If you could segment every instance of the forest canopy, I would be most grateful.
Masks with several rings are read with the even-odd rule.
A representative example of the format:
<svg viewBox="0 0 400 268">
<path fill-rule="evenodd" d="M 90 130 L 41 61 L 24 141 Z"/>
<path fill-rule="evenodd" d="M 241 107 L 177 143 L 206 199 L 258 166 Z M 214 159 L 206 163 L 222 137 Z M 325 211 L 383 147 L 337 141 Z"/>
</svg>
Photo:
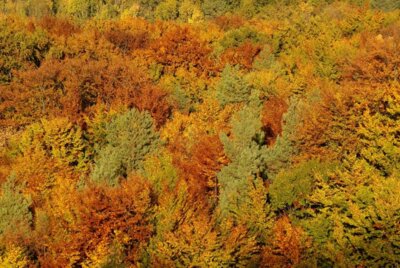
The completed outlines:
<svg viewBox="0 0 400 268">
<path fill-rule="evenodd" d="M 400 262 L 400 0 L 65 0 L 1 0 L 0 5 L 0 267 L 398 267 Z"/>
</svg>

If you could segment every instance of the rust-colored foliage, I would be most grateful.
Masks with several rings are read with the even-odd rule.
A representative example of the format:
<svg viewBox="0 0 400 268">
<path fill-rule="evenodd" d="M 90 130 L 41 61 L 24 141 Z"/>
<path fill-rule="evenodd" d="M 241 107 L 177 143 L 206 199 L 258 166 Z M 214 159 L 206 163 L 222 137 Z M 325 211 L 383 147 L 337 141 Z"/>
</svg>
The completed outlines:
<svg viewBox="0 0 400 268">
<path fill-rule="evenodd" d="M 33 150 L 32 152 L 28 152 L 23 156 L 17 159 L 13 165 L 13 169 L 18 178 L 18 181 L 22 184 L 26 186 L 25 190 L 32 198 L 33 203 L 36 208 L 42 206 L 45 199 L 51 193 L 51 189 L 54 187 L 56 178 L 61 177 L 65 178 L 65 183 L 70 183 L 79 178 L 72 173 L 71 169 L 58 166 L 55 160 L 51 159 L 41 150 Z"/>
<path fill-rule="evenodd" d="M 76 115 L 87 111 L 87 109 L 99 103 L 106 105 L 106 107 L 117 106 L 132 106 L 135 94 L 147 83 L 146 76 L 142 71 L 129 65 L 127 61 L 120 59 L 109 62 L 105 61 L 79 60 L 72 60 L 67 63 L 68 80 L 65 82 L 66 92 L 62 101 L 65 112 L 69 115 Z"/>
<path fill-rule="evenodd" d="M 11 170 L 10 160 L 5 156 L 4 155 L 0 155 L 0 185 L 6 181 L 7 177 L 9 174 Z"/>
<path fill-rule="evenodd" d="M 0 94 L 3 101 L 0 105 L 0 113 L 2 113 L 2 118 L 6 123 L 8 119 L 14 119 L 14 124 L 18 125 L 27 123 L 32 118 L 38 119 L 43 116 L 47 116 L 61 108 L 60 105 L 60 100 L 62 93 L 61 83 L 65 78 L 62 74 L 62 66 L 56 62 L 50 61 L 43 64 L 39 69 L 17 72 L 15 73 L 16 79 L 9 85 L 0 86 Z M 20 116 L 16 121 L 13 117 L 16 113 Z M 60 114 L 56 112 L 55 115 Z"/>
<path fill-rule="evenodd" d="M 223 64 L 238 65 L 238 64 L 242 66 L 247 69 L 251 69 L 252 67 L 253 62 L 259 53 L 261 52 L 262 48 L 260 45 L 257 45 L 250 42 L 246 42 L 239 46 L 240 47 L 228 48 L 221 56 L 221 60 Z"/>
<path fill-rule="evenodd" d="M 202 188 L 212 192 L 217 195 L 218 184 L 217 179 L 217 174 L 221 169 L 225 165 L 228 163 L 228 159 L 225 155 L 223 146 L 218 136 L 207 136 L 201 138 L 198 143 L 194 147 L 192 153 L 192 169 L 195 176 L 191 178 L 197 181 L 192 181 L 191 185 L 197 185 Z"/>
<path fill-rule="evenodd" d="M 235 29 L 239 28 L 244 25 L 245 22 L 243 18 L 239 16 L 235 15 L 231 16 L 220 16 L 216 18 L 215 19 L 214 21 L 222 30 L 227 31 L 231 29 Z"/>
<path fill-rule="evenodd" d="M 170 150 L 172 150 L 174 158 L 174 165 L 179 168 L 181 177 L 188 181 L 189 190 L 193 195 L 202 199 L 206 196 L 211 195 L 215 197 L 218 193 L 218 189 L 217 174 L 223 166 L 227 164 L 228 160 L 224 153 L 223 146 L 218 136 L 214 135 L 215 136 L 203 136 L 189 149 L 182 145 L 182 141 L 178 141 L 170 145 Z"/>
<path fill-rule="evenodd" d="M 262 117 L 263 129 L 265 133 L 266 144 L 271 145 L 275 143 L 277 136 L 281 135 L 282 129 L 282 124 L 283 124 L 282 120 L 283 114 L 288 110 L 288 106 L 285 100 L 276 96 L 274 96 L 265 101 L 262 113 Z"/>
<path fill-rule="evenodd" d="M 80 249 L 80 252 L 89 252 L 102 241 L 111 241 L 116 240 L 125 246 L 126 253 L 128 260 L 134 261 L 138 258 L 137 254 L 141 246 L 149 239 L 152 229 L 148 219 L 151 202 L 149 185 L 138 178 L 130 178 L 127 182 L 123 183 L 119 188 L 111 189 L 104 187 L 96 187 L 90 188 L 82 194 L 77 212 L 78 219 L 76 225 L 72 226 L 73 233 L 78 232 L 74 240 Z"/>
<path fill-rule="evenodd" d="M 144 32 L 145 31 L 134 33 L 128 32 L 127 30 L 117 29 L 111 29 L 106 31 L 104 35 L 106 39 L 117 47 L 123 52 L 126 53 L 131 52 L 136 49 L 142 49 L 146 47 L 147 47 L 149 41 L 148 38 L 148 33 Z"/>
<path fill-rule="evenodd" d="M 349 64 L 347 63 L 344 67 L 343 81 L 357 83 L 357 86 L 368 85 L 377 86 L 382 83 L 391 82 L 398 79 L 398 67 L 400 64 L 400 34 L 397 28 L 392 28 L 385 31 L 384 35 L 380 34 L 375 36 L 369 35 L 365 35 L 362 49 L 364 50 L 358 57 Z"/>
<path fill-rule="evenodd" d="M 283 216 L 275 222 L 274 231 L 274 236 L 272 239 L 272 246 L 267 246 L 263 248 L 261 256 L 261 267 L 293 267 L 300 263 L 302 251 L 304 250 L 303 231 L 299 227 L 293 226 L 287 216 Z"/>
<path fill-rule="evenodd" d="M 162 36 L 153 42 L 150 47 L 153 56 L 156 61 L 164 66 L 173 73 L 179 68 L 183 68 L 188 70 L 192 70 L 198 74 L 208 74 L 208 71 L 213 68 L 213 64 L 209 57 L 211 50 L 194 32 L 193 30 L 186 26 L 174 26 L 162 33 Z"/>
<path fill-rule="evenodd" d="M 399 209 L 395 204 L 400 160 L 400 88 L 399 84 L 400 46 L 399 10 L 384 12 L 377 11 L 379 0 L 371 0 L 371 6 L 355 7 L 346 0 L 319 5 L 306 1 L 297 5 L 264 0 L 223 1 L 165 0 L 150 1 L 12 0 L 0 5 L 0 13 L 14 12 L 19 14 L 0 14 L 0 186 L 4 186 L 0 193 L 0 267 L 203 267 L 306 267 L 318 265 L 348 267 L 399 267 L 398 249 Z M 154 148 L 142 140 L 148 134 L 159 140 Z M 178 21 L 151 21 L 157 17 L 169 17 L 171 11 Z M 126 148 L 139 144 L 137 150 L 124 150 L 124 143 L 133 143 Z M 212 14 L 226 12 L 222 17 L 210 18 Z M 156 133 L 148 129 L 151 124 L 157 127 Z M 136 116 L 138 111 L 145 112 L 147 116 Z M 50 11 L 58 16 L 43 16 Z M 245 14 L 250 20 L 234 14 Z"/>
<path fill-rule="evenodd" d="M 139 89 L 135 94 L 133 101 L 133 105 L 141 111 L 146 110 L 144 111 L 149 111 L 155 121 L 157 127 L 162 126 L 167 120 L 170 116 L 173 108 L 173 106 L 168 99 L 168 94 L 158 87 L 154 86 L 144 87 Z"/>
<path fill-rule="evenodd" d="M 20 117 L 13 122 L 18 125 L 44 117 L 61 115 L 70 117 L 72 119 L 78 119 L 84 114 L 90 112 L 91 108 L 97 104 L 102 104 L 109 108 L 121 106 L 130 107 L 137 106 L 142 109 L 150 111 L 155 117 L 158 124 L 162 124 L 169 115 L 170 107 L 167 103 L 165 93 L 151 85 L 145 73 L 140 69 L 131 66 L 124 60 L 114 60 L 110 62 L 102 60 L 69 59 L 62 61 L 46 61 L 40 68 L 24 72 L 17 72 L 17 78 L 13 83 L 1 87 L 1 96 L 4 100 L 0 105 L 0 110 L 3 114 L 3 125 L 17 113 Z M 153 102 L 156 100 L 161 103 Z"/>
<path fill-rule="evenodd" d="M 152 232 L 150 221 L 152 203 L 150 186 L 140 178 L 132 177 L 114 189 L 107 186 L 90 186 L 86 189 L 71 196 L 72 206 L 65 208 L 64 215 L 72 218 L 68 221 L 59 221 L 56 214 L 50 216 L 50 224 L 51 228 L 46 236 L 42 237 L 42 241 L 36 241 L 39 259 L 43 267 L 62 267 L 79 265 L 83 261 L 92 253 L 101 242 L 107 245 L 117 245 L 122 248 L 126 263 L 135 263 L 139 257 L 138 253 L 147 242 Z M 44 244 L 46 248 L 42 248 Z"/>
<path fill-rule="evenodd" d="M 16 134 L 14 129 L 12 128 L 0 128 L 0 184 L 1 186 L 3 182 L 5 182 L 12 169 L 12 161 L 11 156 L 6 153 L 9 146 L 9 139 L 13 137 Z"/>
<path fill-rule="evenodd" d="M 51 16 L 44 16 L 44 17 L 40 19 L 37 23 L 37 27 L 38 26 L 44 29 L 48 32 L 54 35 L 59 36 L 63 36 L 68 37 L 76 33 L 80 33 L 80 28 L 70 20 L 65 18 L 58 18 Z"/>
<path fill-rule="evenodd" d="M 353 150 L 357 143 L 354 136 L 349 135 L 348 130 L 356 129 L 357 122 L 349 120 L 354 111 L 354 106 L 358 103 L 363 101 L 361 96 L 364 96 L 368 99 L 368 91 L 363 92 L 358 90 L 361 95 L 357 95 L 354 88 L 346 88 L 346 92 L 338 92 L 335 88 L 327 88 L 322 92 L 321 101 L 317 104 L 312 102 L 302 110 L 304 123 L 301 128 L 297 129 L 295 137 L 303 155 L 300 157 L 305 159 L 318 158 L 325 159 L 336 158 L 340 155 L 346 153 L 346 151 Z"/>
<path fill-rule="evenodd" d="M 396 83 L 399 61 L 398 42 L 395 41 L 396 35 L 392 37 L 379 36 L 371 36 L 364 41 L 364 51 L 349 64 L 343 67 L 344 70 L 340 86 L 326 85 L 321 92 L 321 98 L 317 103 L 311 102 L 302 111 L 302 117 L 304 121 L 302 128 L 298 129 L 296 135 L 296 139 L 303 153 L 302 158 L 339 158 L 349 152 L 356 152 L 360 145 L 355 131 L 358 127 L 358 122 L 354 118 L 359 117 L 363 117 L 363 113 L 368 109 L 377 111 L 384 107 L 383 96 L 392 83 Z"/>
<path fill-rule="evenodd" d="M 196 188 L 195 191 L 201 193 L 211 192 L 215 197 L 218 193 L 218 189 L 217 174 L 223 166 L 227 164 L 228 160 L 224 153 L 223 146 L 218 136 L 206 136 L 200 138 L 197 144 L 193 146 L 191 154 L 191 160 L 187 164 L 185 172 L 186 176 L 189 176 L 189 185 Z"/>
</svg>

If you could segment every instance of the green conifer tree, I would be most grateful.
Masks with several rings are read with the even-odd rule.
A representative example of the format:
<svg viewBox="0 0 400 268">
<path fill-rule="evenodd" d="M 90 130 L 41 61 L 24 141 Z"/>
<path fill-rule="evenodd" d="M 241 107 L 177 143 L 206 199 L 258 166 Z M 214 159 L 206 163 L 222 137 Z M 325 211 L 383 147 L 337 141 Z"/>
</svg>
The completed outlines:
<svg viewBox="0 0 400 268">
<path fill-rule="evenodd" d="M 129 173 L 142 167 L 142 163 L 146 155 L 155 151 L 160 144 L 158 133 L 155 130 L 151 116 L 147 112 L 141 113 L 136 109 L 132 109 L 126 113 L 118 116 L 106 126 L 106 144 L 100 149 L 92 176 L 93 180 L 97 182 L 105 182 L 111 185 L 116 185 L 120 177 L 126 177 Z"/>
<path fill-rule="evenodd" d="M 222 72 L 221 79 L 218 84 L 216 88 L 217 91 L 216 96 L 221 105 L 224 106 L 231 103 L 238 103 L 247 101 L 249 99 L 251 92 L 251 88 L 249 84 L 243 79 L 238 66 L 234 67 L 230 65 L 227 65 Z"/>
<path fill-rule="evenodd" d="M 231 138 L 224 134 L 221 137 L 224 147 L 225 153 L 232 162 L 223 168 L 218 175 L 218 179 L 220 186 L 220 192 L 219 207 L 223 217 L 230 215 L 240 214 L 241 206 L 247 203 L 246 198 L 250 188 L 251 181 L 256 181 L 265 177 L 266 170 L 265 159 L 266 147 L 264 143 L 264 134 L 262 130 L 261 117 L 260 119 L 261 105 L 257 100 L 258 104 L 253 102 L 238 112 L 232 121 L 232 136 Z"/>
<path fill-rule="evenodd" d="M 8 179 L 3 185 L 1 189 L 0 202 L 0 235 L 10 231 L 14 232 L 17 231 L 23 233 L 28 232 L 33 219 L 32 214 L 30 210 L 32 203 L 30 197 L 25 196 L 22 192 L 22 187 L 17 184 L 15 176 L 11 175 Z"/>
</svg>

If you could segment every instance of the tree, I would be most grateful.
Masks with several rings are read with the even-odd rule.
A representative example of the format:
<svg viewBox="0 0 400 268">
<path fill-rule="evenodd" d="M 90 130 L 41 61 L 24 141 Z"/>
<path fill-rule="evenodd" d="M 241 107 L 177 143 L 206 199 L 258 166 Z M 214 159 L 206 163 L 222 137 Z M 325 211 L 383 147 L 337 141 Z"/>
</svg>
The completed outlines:
<svg viewBox="0 0 400 268">
<path fill-rule="evenodd" d="M 400 1 L 396 0 L 385 0 L 381 1 L 373 0 L 371 2 L 371 6 L 374 8 L 381 9 L 385 11 L 392 11 L 396 9 L 400 8 Z"/>
<path fill-rule="evenodd" d="M 104 182 L 111 185 L 117 185 L 120 178 L 126 178 L 131 172 L 142 168 L 142 162 L 147 155 L 157 150 L 160 145 L 159 136 L 155 130 L 153 125 L 153 121 L 150 115 L 146 112 L 142 113 L 135 109 L 133 109 L 125 113 L 117 116 L 106 126 L 106 142 L 99 151 L 94 169 L 92 175 L 93 180 L 97 182 Z"/>
<path fill-rule="evenodd" d="M 196 22 L 202 19 L 203 19 L 203 13 L 202 13 L 200 5 L 195 1 L 191 0 L 183 0 L 179 8 L 179 19 L 185 22 L 190 22 L 188 23 Z"/>
<path fill-rule="evenodd" d="M 261 47 L 260 45 L 256 45 L 249 42 L 246 42 L 236 48 L 227 48 L 221 56 L 221 61 L 224 63 L 230 64 L 236 66 L 240 66 L 249 70 L 252 68 L 252 65 L 255 59 L 260 52 L 261 51 Z"/>
<path fill-rule="evenodd" d="M 33 66 L 39 66 L 49 49 L 51 43 L 48 36 L 42 31 L 37 31 L 29 32 L 16 22 L 9 18 L 2 18 L 0 21 L 0 48 L 2 52 L 0 56 L 1 61 L 0 78 L 0 83 L 2 84 L 10 82 L 13 76 L 12 71 L 22 69 Z M 3 96 L 3 88 L 0 92 L 2 92 L 0 96 Z"/>
<path fill-rule="evenodd" d="M 261 265 L 264 267 L 291 267 L 301 264 L 302 255 L 308 245 L 306 244 L 304 231 L 300 228 L 293 225 L 288 217 L 284 215 L 275 222 L 273 229 L 273 239 L 271 239 L 271 245 L 263 248 L 261 255 Z"/>
<path fill-rule="evenodd" d="M 294 96 L 290 101 L 288 109 L 286 113 L 282 115 L 282 131 L 281 135 L 277 136 L 274 144 L 268 148 L 265 158 L 266 164 L 268 168 L 268 174 L 269 178 L 273 178 L 280 170 L 290 167 L 298 153 L 298 145 L 295 139 L 297 134 L 296 129 L 302 126 L 301 113 L 303 110 L 304 105 L 302 100 Z M 266 137 L 271 134 L 267 127 L 263 129 L 266 131 Z"/>
<path fill-rule="evenodd" d="M 15 80 L 9 85 L 5 86 L 4 92 L 9 100 L 8 102 L 4 103 L 5 107 L 5 110 L 13 109 L 16 113 L 20 114 L 19 120 L 15 120 L 17 124 L 27 124 L 25 122 L 33 119 L 38 120 L 42 117 L 48 116 L 51 113 L 57 113 L 61 105 L 60 100 L 62 96 L 62 82 L 65 78 L 60 66 L 57 62 L 49 61 L 42 64 L 41 68 L 23 71 L 15 73 Z M 20 104 L 24 102 L 24 106 Z M 11 114 L 9 118 L 13 118 Z"/>
<path fill-rule="evenodd" d="M 168 191 L 172 191 L 176 185 L 179 179 L 178 173 L 176 168 L 173 163 L 172 155 L 165 149 L 154 154 L 147 156 L 143 163 L 143 170 L 140 174 L 149 181 L 152 186 L 153 191 L 158 195 L 162 194 L 162 191 L 166 190 Z"/>
<path fill-rule="evenodd" d="M 32 249 L 36 254 L 39 265 L 47 267 L 62 266 L 70 266 L 93 265 L 99 262 L 123 266 L 130 266 L 137 263 L 152 233 L 153 229 L 151 221 L 153 212 L 153 196 L 151 186 L 141 177 L 133 176 L 124 181 L 119 185 L 115 187 L 104 185 L 93 185 L 89 183 L 78 190 L 75 186 L 67 185 L 59 185 L 42 211 L 38 211 L 36 221 L 36 227 L 33 233 Z M 65 247 L 66 242 L 69 246 Z"/>
<path fill-rule="evenodd" d="M 62 9 L 63 9 L 65 13 L 73 16 L 79 19 L 87 19 L 95 16 L 100 9 L 101 5 L 101 2 L 96 0 L 84 0 L 82 1 L 78 0 L 74 0 L 66 1 L 64 0 L 62 5 Z"/>
<path fill-rule="evenodd" d="M 199 136 L 198 140 L 192 146 L 179 146 L 178 141 L 173 141 L 175 142 L 168 147 L 173 154 L 173 162 L 177 170 L 180 177 L 188 182 L 188 191 L 196 198 L 198 203 L 211 204 L 216 201 L 218 194 L 218 187 L 217 174 L 225 164 L 226 165 L 229 161 L 224 153 L 222 144 L 217 135 L 211 136 Z"/>
<path fill-rule="evenodd" d="M 87 175 L 89 172 L 93 152 L 84 136 L 82 129 L 65 118 L 58 118 L 51 120 L 43 120 L 39 123 L 35 123 L 26 128 L 25 131 L 14 137 L 15 141 L 11 148 L 15 156 L 12 165 L 13 170 L 16 175 L 17 181 L 26 185 L 25 192 L 31 194 L 34 207 L 41 207 L 45 201 L 52 193 L 53 188 L 59 183 L 73 185 L 78 182 L 79 178 Z"/>
<path fill-rule="evenodd" d="M 170 120 L 161 130 L 161 138 L 173 146 L 177 143 L 190 147 L 196 143 L 201 136 L 216 135 L 223 131 L 227 131 L 230 129 L 229 122 L 230 118 L 237 108 L 235 105 L 222 107 L 219 104 L 213 97 L 210 96 L 205 98 L 203 102 L 195 105 L 195 112 L 190 113 L 178 112 L 179 111 L 174 112 L 172 116 L 173 120 Z M 188 144 L 180 142 L 182 140 L 187 140 Z"/>
<path fill-rule="evenodd" d="M 162 0 L 139 0 L 138 2 L 140 6 L 139 13 L 139 15 L 143 16 L 145 18 L 150 19 L 154 19 L 154 11 L 155 9 Z"/>
<path fill-rule="evenodd" d="M 185 267 L 198 266 L 202 267 L 207 266 L 222 266 L 237 265 L 246 266 L 251 264 L 258 249 L 255 237 L 242 225 L 239 226 L 229 221 L 217 224 L 208 209 L 194 199 L 188 190 L 188 186 L 184 180 L 179 180 L 171 191 L 166 188 L 158 195 L 158 205 L 155 216 L 156 224 L 155 236 L 150 241 L 149 246 L 146 251 L 147 255 L 143 260 L 142 264 L 145 266 L 172 266 Z"/>
<path fill-rule="evenodd" d="M 179 69 L 184 69 L 195 73 L 198 75 L 208 75 L 214 68 L 213 63 L 210 58 L 211 49 L 209 47 L 207 43 L 200 39 L 200 36 L 187 26 L 176 26 L 174 25 L 165 31 L 161 37 L 154 41 L 150 47 L 153 56 L 156 61 L 164 66 L 166 71 L 173 74 Z"/>
<path fill-rule="evenodd" d="M 156 7 L 155 12 L 155 16 L 157 19 L 166 20 L 173 20 L 177 18 L 178 16 L 178 4 L 177 0 L 164 0 Z"/>
<path fill-rule="evenodd" d="M 0 255 L 0 266 L 3 267 L 17 268 L 24 267 L 28 267 L 30 263 L 26 255 L 26 253 L 24 249 L 18 246 L 14 245 L 9 245 L 6 249 L 4 253 Z"/>
<path fill-rule="evenodd" d="M 233 67 L 230 65 L 226 65 L 221 75 L 221 79 L 216 87 L 216 97 L 222 106 L 233 103 L 239 103 L 248 101 L 251 93 L 251 88 L 243 78 L 238 66 Z"/>
<path fill-rule="evenodd" d="M 257 185 L 257 181 L 261 180 L 266 177 L 267 167 L 265 161 L 265 155 L 267 147 L 265 145 L 264 134 L 261 128 L 262 127 L 260 118 L 261 106 L 255 100 L 255 104 L 243 107 L 234 117 L 231 122 L 232 126 L 232 133 L 230 138 L 225 134 L 221 135 L 221 140 L 224 145 L 224 151 L 230 161 L 228 165 L 222 168 L 218 175 L 218 181 L 220 186 L 219 207 L 222 217 L 227 217 L 231 216 L 235 218 L 239 217 L 242 212 L 243 208 L 249 200 L 248 194 L 253 183 Z"/>
<path fill-rule="evenodd" d="M 257 2 L 259 1 L 249 0 L 241 0 L 239 11 L 241 13 L 246 17 L 249 18 L 253 17 L 257 12 L 259 7 L 257 6 Z"/>
<path fill-rule="evenodd" d="M 65 18 L 60 18 L 52 16 L 45 16 L 39 20 L 36 26 L 41 28 L 48 32 L 49 34 L 54 35 L 58 37 L 62 36 L 69 37 L 77 33 L 81 30 L 77 24 L 71 19 Z"/>
<path fill-rule="evenodd" d="M 50 15 L 55 9 L 54 5 L 54 1 L 42 1 L 34 0 L 30 0 L 26 2 L 25 12 L 27 16 L 39 17 L 42 17 L 48 15 Z"/>
<path fill-rule="evenodd" d="M 399 119 L 400 111 L 400 94 L 396 89 L 392 88 L 383 96 L 382 102 L 387 106 L 379 112 L 372 111 L 368 109 L 364 112 L 360 121 L 360 126 L 356 133 L 361 146 L 359 153 L 359 157 L 368 163 L 370 166 L 375 168 L 381 172 L 383 176 L 389 176 L 396 173 L 400 170 L 400 166 L 398 164 L 400 157 L 399 144 L 400 140 L 397 136 L 400 130 L 396 123 Z"/>
<path fill-rule="evenodd" d="M 51 120 L 43 119 L 40 123 L 36 123 L 29 126 L 21 135 L 18 145 L 18 149 L 22 155 L 27 154 L 32 150 L 41 149 L 47 157 L 55 160 L 60 167 L 72 167 L 78 171 L 82 171 L 84 172 L 88 170 L 88 163 L 90 159 L 91 151 L 84 137 L 82 129 L 78 126 L 71 123 L 68 119 L 62 117 Z"/>
<path fill-rule="evenodd" d="M 230 23 L 233 23 L 232 28 L 227 31 L 223 37 L 219 42 L 223 50 L 230 48 L 237 48 L 247 43 L 255 45 L 259 43 L 264 39 L 264 35 L 258 32 L 255 28 L 247 26 L 242 26 L 242 22 L 234 17 L 232 17 Z M 221 18 L 219 25 L 223 26 L 224 24 L 221 25 Z"/>
<path fill-rule="evenodd" d="M 122 247 L 124 258 L 123 263 L 133 263 L 140 259 L 140 251 L 147 242 L 151 235 L 152 231 L 152 226 L 150 222 L 152 214 L 152 209 L 151 188 L 144 180 L 138 177 L 130 177 L 119 186 L 112 189 L 105 187 L 92 187 L 83 192 L 79 199 L 80 205 L 73 209 L 77 216 L 75 221 L 70 227 L 73 242 L 78 248 L 80 253 L 87 254 L 95 250 L 96 246 L 103 242 L 110 246 L 114 243 L 118 244 Z"/>
<path fill-rule="evenodd" d="M 263 128 L 266 134 L 266 142 L 269 146 L 273 145 L 278 137 L 282 135 L 283 127 L 283 115 L 287 112 L 288 106 L 285 100 L 276 96 L 271 96 L 264 104 L 262 114 L 262 118 Z"/>
<path fill-rule="evenodd" d="M 297 221 L 312 238 L 314 242 L 314 248 L 318 249 L 313 254 L 315 260 L 320 264 L 337 264 L 349 266 L 364 265 L 373 266 L 398 265 L 398 260 L 395 256 L 398 249 L 398 230 L 395 226 L 398 219 L 399 206 L 391 202 L 397 202 L 397 197 L 393 199 L 393 194 L 399 187 L 398 179 L 392 177 L 385 179 L 375 170 L 368 168 L 368 164 L 350 155 L 342 164 L 341 168 L 328 173 L 328 178 L 320 176 L 315 176 L 315 183 L 312 191 L 306 198 L 306 204 L 303 210 L 296 213 Z"/>
<path fill-rule="evenodd" d="M 232 11 L 239 6 L 240 2 L 240 0 L 230 0 L 226 1 L 222 0 L 218 0 L 214 1 L 210 0 L 204 0 L 202 3 L 202 9 L 206 17 L 216 17 L 224 14 L 230 11 Z"/>
<path fill-rule="evenodd" d="M 25 196 L 22 191 L 23 187 L 17 184 L 15 176 L 11 175 L 7 180 L 2 186 L 1 190 L 0 203 L 0 236 L 9 235 L 26 235 L 30 230 L 33 218 L 32 214 L 31 209 L 32 202 L 29 196 Z"/>
<path fill-rule="evenodd" d="M 326 173 L 331 169 L 330 165 L 326 163 L 320 163 L 316 160 L 312 160 L 307 162 L 304 162 L 288 170 L 283 170 L 274 177 L 269 188 L 269 195 L 271 199 L 271 203 L 272 207 L 278 210 L 282 210 L 293 206 L 298 207 L 304 205 L 306 197 L 311 193 L 315 182 L 315 178 L 316 174 L 323 177 L 326 177 Z"/>
</svg>

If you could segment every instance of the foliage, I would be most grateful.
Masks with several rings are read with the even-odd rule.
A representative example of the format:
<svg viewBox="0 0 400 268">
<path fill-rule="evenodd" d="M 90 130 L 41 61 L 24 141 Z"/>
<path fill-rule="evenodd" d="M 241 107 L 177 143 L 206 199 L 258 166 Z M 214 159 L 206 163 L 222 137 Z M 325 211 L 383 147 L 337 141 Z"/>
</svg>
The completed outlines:
<svg viewBox="0 0 400 268">
<path fill-rule="evenodd" d="M 232 134 L 233 138 L 230 139 L 226 134 L 222 135 L 221 139 L 224 145 L 224 150 L 230 162 L 227 166 L 223 167 L 218 176 L 218 180 L 220 187 L 220 194 L 219 205 L 223 218 L 232 215 L 240 216 L 242 208 L 246 203 L 249 196 L 242 193 L 249 193 L 251 184 L 255 183 L 259 180 L 266 177 L 266 172 L 267 168 L 264 159 L 266 148 L 264 144 L 264 134 L 261 130 L 260 109 L 259 105 L 253 104 L 254 105 L 244 107 L 236 115 L 232 121 Z"/>
<path fill-rule="evenodd" d="M 234 67 L 227 65 L 222 72 L 221 76 L 221 80 L 216 87 L 216 96 L 222 106 L 232 103 L 238 103 L 247 101 L 250 96 L 251 92 L 251 88 L 241 77 L 238 67 Z"/>
<path fill-rule="evenodd" d="M 29 196 L 25 196 L 22 192 L 22 187 L 18 185 L 16 181 L 15 176 L 11 176 L 2 186 L 2 190 L 0 198 L 0 214 L 1 218 L 0 225 L 0 235 L 4 236 L 8 233 L 13 234 L 17 230 L 22 234 L 29 232 L 30 226 L 32 222 L 33 217 L 31 211 L 31 206 L 32 202 Z"/>
<path fill-rule="evenodd" d="M 20 268 L 28 266 L 29 262 L 26 256 L 25 255 L 25 251 L 21 248 L 17 246 L 9 246 L 4 253 L 0 257 L 0 267 Z"/>
<path fill-rule="evenodd" d="M 375 1 L 371 1 L 371 6 L 375 8 L 381 9 L 385 11 L 389 11 L 397 9 L 400 7 L 400 2 L 395 0 L 393 1 L 383 0 L 385 1 L 379 1 L 373 0 Z"/>
<path fill-rule="evenodd" d="M 279 173 L 275 176 L 269 189 L 269 193 L 272 206 L 276 209 L 284 209 L 291 206 L 300 206 L 304 205 L 305 197 L 310 194 L 315 183 L 314 178 L 317 171 L 321 177 L 327 168 L 327 164 L 323 164 L 313 160 L 302 163 L 299 167 L 294 167 L 290 170 Z"/>
<path fill-rule="evenodd" d="M 218 0 L 214 1 L 208 0 L 204 0 L 202 3 L 202 9 L 206 17 L 213 17 L 221 15 L 232 10 L 238 6 L 240 2 L 240 1 L 236 0 L 232 0 L 226 1 Z"/>
<path fill-rule="evenodd" d="M 0 267 L 347 267 L 398 267 L 400 252 L 399 230 L 400 92 L 399 75 L 400 41 L 398 1 L 352 0 L 227 0 L 2 0 L 0 8 Z"/>
<path fill-rule="evenodd" d="M 273 228 L 274 232 L 274 237 L 272 241 L 272 245 L 264 247 L 261 256 L 261 265 L 268 267 L 290 267 L 292 266 L 301 265 L 301 258 L 308 245 L 308 244 L 305 238 L 304 232 L 301 228 L 297 227 L 292 224 L 287 216 L 283 216 L 277 220 Z"/>
<path fill-rule="evenodd" d="M 175 0 L 167 0 L 162 2 L 156 7 L 155 14 L 156 18 L 164 20 L 173 20 L 177 18 L 178 16 L 178 12 L 177 1 Z"/>
<path fill-rule="evenodd" d="M 43 120 L 39 123 L 33 124 L 22 133 L 18 148 L 22 154 L 27 154 L 30 150 L 39 149 L 43 150 L 48 157 L 54 159 L 61 166 L 70 166 L 80 172 L 84 172 L 89 169 L 88 165 L 91 155 L 90 149 L 84 136 L 82 129 L 78 126 L 74 125 L 65 118 L 58 118 L 51 120 Z"/>
<path fill-rule="evenodd" d="M 98 154 L 95 167 L 92 176 L 93 180 L 97 182 L 105 182 L 111 185 L 116 185 L 121 177 L 126 178 L 131 172 L 136 171 L 142 168 L 142 163 L 146 156 L 154 151 L 160 146 L 159 137 L 154 128 L 152 119 L 148 113 L 140 113 L 137 109 L 133 109 L 123 114 L 115 117 L 113 121 L 106 125 L 105 135 L 106 143 L 100 150 Z"/>
<path fill-rule="evenodd" d="M 2 52 L 0 59 L 1 64 L 0 75 L 0 85 L 11 81 L 12 77 L 12 71 L 33 65 L 35 66 L 39 66 L 49 48 L 50 41 L 47 35 L 43 32 L 39 30 L 30 33 L 24 26 L 14 23 L 12 18 L 2 19 L 0 25 L 0 48 Z"/>
</svg>

